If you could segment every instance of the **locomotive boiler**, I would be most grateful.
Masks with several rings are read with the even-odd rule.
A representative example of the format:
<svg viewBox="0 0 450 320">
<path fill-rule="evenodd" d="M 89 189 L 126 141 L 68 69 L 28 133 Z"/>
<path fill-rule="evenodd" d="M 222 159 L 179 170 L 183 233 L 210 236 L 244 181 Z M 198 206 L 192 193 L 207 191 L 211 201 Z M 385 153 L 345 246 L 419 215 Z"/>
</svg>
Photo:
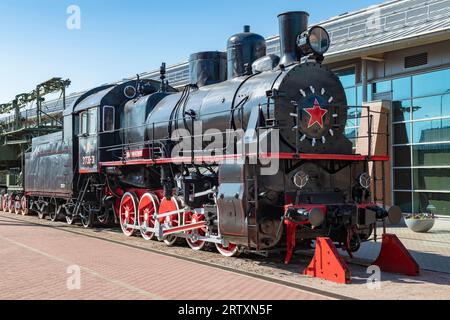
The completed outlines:
<svg viewBox="0 0 450 320">
<path fill-rule="evenodd" d="M 344 135 L 349 108 L 340 79 L 321 62 L 330 46 L 330 36 L 321 26 L 308 27 L 308 14 L 304 12 L 289 12 L 279 15 L 281 56 L 267 54 L 265 39 L 250 31 L 249 26 L 229 39 L 227 52 L 202 52 L 190 55 L 190 84 L 178 91 L 168 85 L 163 65 L 160 81 L 138 80 L 94 89 L 78 99 L 65 113 L 64 136 L 70 148 L 69 167 L 76 171 L 70 183 L 73 192 L 63 198 L 53 195 L 36 193 L 36 189 L 26 191 L 23 205 L 40 212 L 55 210 L 71 223 L 79 217 L 87 228 L 97 220 L 103 222 L 115 220 L 127 237 L 139 232 L 147 240 L 155 238 L 172 246 L 182 237 L 193 250 L 200 250 L 208 243 L 214 244 L 220 253 L 226 256 L 238 255 L 241 251 L 265 252 L 283 245 L 287 240 L 287 249 L 291 252 L 294 244 L 301 241 L 308 244 L 317 237 L 325 236 L 350 253 L 358 250 L 361 243 L 368 240 L 376 228 L 376 223 L 389 218 L 396 223 L 402 212 L 396 207 L 388 209 L 374 200 L 371 184 L 371 161 L 389 161 L 388 156 L 378 157 L 354 153 L 353 143 Z M 27 166 L 33 167 L 33 159 L 44 156 L 32 152 L 27 158 Z"/>
</svg>

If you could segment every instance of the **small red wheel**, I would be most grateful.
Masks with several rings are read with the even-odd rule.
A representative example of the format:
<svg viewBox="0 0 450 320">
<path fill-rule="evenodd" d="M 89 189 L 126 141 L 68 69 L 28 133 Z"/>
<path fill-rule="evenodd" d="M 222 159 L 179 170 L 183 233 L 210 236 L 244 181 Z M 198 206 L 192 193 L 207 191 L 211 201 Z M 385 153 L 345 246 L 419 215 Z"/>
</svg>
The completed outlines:
<svg viewBox="0 0 450 320">
<path fill-rule="evenodd" d="M 136 220 L 136 216 L 138 209 L 138 201 L 136 195 L 129 192 L 124 194 L 121 201 L 119 209 L 119 215 L 121 227 L 124 234 L 128 237 L 132 236 L 135 232 L 134 228 Z"/>
<path fill-rule="evenodd" d="M 21 212 L 23 216 L 25 216 L 29 214 L 28 204 L 26 196 L 23 196 L 21 199 L 21 206 L 22 210 Z"/>
<path fill-rule="evenodd" d="M 196 236 L 205 236 L 206 234 L 206 227 L 205 227 L 198 229 L 194 230 L 186 231 L 186 233 L 193 236 L 193 239 L 189 238 L 186 238 L 187 243 L 194 251 L 198 251 L 204 248 L 204 247 L 206 243 L 207 242 L 196 239 Z M 189 212 L 185 214 L 185 224 L 192 224 L 204 221 L 205 219 L 204 215 L 202 215 L 195 213 Z"/>
<path fill-rule="evenodd" d="M 171 212 L 178 211 L 180 206 L 177 200 L 173 197 L 169 200 L 164 197 L 161 202 L 159 210 L 160 215 Z M 160 219 L 160 223 L 165 225 L 167 227 L 176 227 L 180 225 L 180 221 L 181 217 L 180 213 L 172 215 Z M 164 243 L 169 246 L 174 245 L 178 238 L 177 236 L 173 235 L 169 235 L 164 237 Z"/>
<path fill-rule="evenodd" d="M 15 209 L 15 201 L 13 195 L 10 195 L 8 198 L 8 205 L 9 211 L 10 213 L 15 214 L 16 210 Z"/>
<path fill-rule="evenodd" d="M 159 207 L 159 201 L 156 195 L 149 193 L 145 193 L 141 198 L 139 203 L 138 214 L 138 222 L 141 229 L 141 233 L 142 237 L 146 240 L 153 240 L 155 233 L 153 232 L 149 232 L 143 228 L 149 228 L 153 229 L 155 225 L 154 214 L 158 213 Z"/>
<path fill-rule="evenodd" d="M 216 247 L 220 254 L 221 254 L 226 257 L 235 257 L 239 255 L 240 255 L 239 247 L 235 244 L 233 244 L 229 243 L 227 247 L 224 247 L 224 246 L 220 244 L 216 244 Z"/>
</svg>

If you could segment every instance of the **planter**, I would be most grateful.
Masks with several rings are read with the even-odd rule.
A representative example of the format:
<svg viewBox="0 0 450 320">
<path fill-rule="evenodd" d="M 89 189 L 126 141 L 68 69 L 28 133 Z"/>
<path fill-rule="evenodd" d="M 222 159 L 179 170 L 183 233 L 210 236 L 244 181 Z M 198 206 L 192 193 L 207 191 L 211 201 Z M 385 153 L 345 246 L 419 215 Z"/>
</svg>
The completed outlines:
<svg viewBox="0 0 450 320">
<path fill-rule="evenodd" d="M 431 219 L 405 219 L 405 222 L 409 229 L 413 231 L 413 232 L 422 233 L 426 233 L 431 230 L 434 226 L 435 222 L 435 219 L 429 218 Z"/>
</svg>

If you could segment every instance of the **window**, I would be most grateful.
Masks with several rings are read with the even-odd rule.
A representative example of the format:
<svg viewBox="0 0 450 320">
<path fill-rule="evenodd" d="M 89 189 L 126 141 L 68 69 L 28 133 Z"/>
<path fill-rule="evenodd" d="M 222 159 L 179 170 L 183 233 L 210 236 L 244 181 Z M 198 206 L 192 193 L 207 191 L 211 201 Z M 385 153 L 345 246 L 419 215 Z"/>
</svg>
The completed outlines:
<svg viewBox="0 0 450 320">
<path fill-rule="evenodd" d="M 398 124 L 395 124 L 393 129 L 394 141 L 398 144 L 407 144 L 411 143 L 411 132 L 410 127 L 411 129 L 411 124 L 409 123 L 402 123 Z"/>
<path fill-rule="evenodd" d="M 357 92 L 355 87 L 353 87 L 345 89 L 345 91 L 347 99 L 347 105 L 350 106 L 356 106 L 357 98 L 356 94 Z"/>
<path fill-rule="evenodd" d="M 450 115 L 450 110 L 448 110 L 450 106 L 448 96 L 450 95 L 445 95 L 443 96 L 436 96 L 424 98 L 416 99 L 413 100 L 413 108 L 412 106 L 413 114 L 413 120 L 416 120 L 428 118 L 432 118 L 446 116 Z"/>
<path fill-rule="evenodd" d="M 412 183 L 411 170 L 409 169 L 398 169 L 394 170 L 394 188 L 397 190 L 411 190 Z"/>
<path fill-rule="evenodd" d="M 413 157 L 413 165 L 417 167 L 424 166 L 450 166 L 450 144 L 426 144 L 424 145 L 418 145 L 412 147 Z"/>
<path fill-rule="evenodd" d="M 437 193 L 421 192 L 419 193 L 414 193 L 414 206 L 417 212 L 422 212 L 427 211 L 427 208 L 432 205 L 436 208 L 435 214 L 440 215 L 447 215 L 450 211 L 450 193 Z"/>
<path fill-rule="evenodd" d="M 436 206 L 438 215 L 450 215 L 450 209 L 450 80 L 450 69 L 448 69 L 392 80 L 392 101 L 393 126 L 392 130 L 394 138 L 393 156 L 394 166 L 393 175 L 395 204 L 399 205 L 405 213 L 417 213 L 425 211 L 429 205 Z M 376 91 L 388 89 L 390 85 L 386 84 L 376 89 Z"/>
<path fill-rule="evenodd" d="M 411 119 L 411 100 L 405 100 L 403 101 L 393 101 L 392 103 L 393 115 L 393 121 L 396 122 L 410 121 Z"/>
<path fill-rule="evenodd" d="M 88 134 L 88 114 L 85 110 L 85 112 L 82 112 L 80 116 L 80 134 Z"/>
<path fill-rule="evenodd" d="M 80 115 L 80 134 L 82 135 L 86 135 L 93 134 L 97 133 L 97 108 L 93 108 L 86 111 L 83 111 Z"/>
<path fill-rule="evenodd" d="M 413 123 L 413 135 L 414 143 L 420 143 L 441 142 L 450 141 L 450 119 L 436 119 L 438 120 L 426 121 L 419 121 Z"/>
<path fill-rule="evenodd" d="M 441 94 L 450 93 L 450 69 L 443 70 L 419 75 L 413 77 L 413 93 L 414 97 L 420 97 L 432 95 L 437 94 Z"/>
<path fill-rule="evenodd" d="M 448 190 L 450 183 L 450 168 L 439 168 L 435 169 L 413 169 L 414 177 L 414 190 L 426 190 L 435 191 Z"/>
<path fill-rule="evenodd" d="M 339 78 L 345 90 L 347 104 L 350 108 L 348 110 L 348 120 L 346 125 L 346 129 L 345 133 L 348 139 L 352 142 L 354 149 L 353 151 L 356 152 L 356 144 L 358 137 L 358 133 L 360 122 L 362 109 L 354 107 L 363 105 L 362 96 L 362 86 L 356 86 L 356 80 L 357 82 L 355 67 L 351 67 L 350 68 L 340 69 L 334 71 Z"/>
<path fill-rule="evenodd" d="M 376 93 L 380 93 L 391 92 L 392 88 L 391 87 L 391 81 L 384 81 L 382 82 L 373 83 L 372 86 L 372 92 L 376 94 Z"/>
<path fill-rule="evenodd" d="M 347 138 L 352 139 L 356 139 L 357 137 L 357 128 L 346 128 L 345 130 L 345 134 Z"/>
<path fill-rule="evenodd" d="M 394 200 L 397 206 L 398 204 L 402 210 L 402 212 L 409 213 L 413 212 L 412 211 L 412 193 L 410 192 L 395 192 L 394 195 Z"/>
<path fill-rule="evenodd" d="M 357 87 L 357 106 L 362 106 L 363 104 L 363 93 L 362 86 L 360 85 L 358 86 Z"/>
<path fill-rule="evenodd" d="M 356 108 L 352 107 L 353 108 L 348 108 L 348 118 L 347 122 L 346 127 L 358 127 L 361 119 L 362 114 L 362 110 L 360 108 Z"/>
<path fill-rule="evenodd" d="M 115 108 L 111 106 L 104 106 L 103 109 L 103 132 L 111 132 L 115 130 Z"/>
<path fill-rule="evenodd" d="M 353 67 L 351 68 L 350 68 L 338 70 L 335 71 L 335 74 L 339 77 L 342 84 L 344 88 L 351 87 L 356 85 L 356 81 L 355 68 Z"/>
<path fill-rule="evenodd" d="M 393 100 L 395 100 L 410 99 L 412 95 L 411 81 L 411 77 L 405 77 L 407 78 L 402 78 L 393 80 L 393 85 L 392 83 L 393 91 Z"/>
<path fill-rule="evenodd" d="M 411 148 L 408 146 L 399 146 L 393 148 L 394 166 L 397 167 L 410 167 L 411 165 Z"/>
<path fill-rule="evenodd" d="M 93 134 L 97 133 L 97 108 L 91 108 L 93 109 L 89 109 L 88 124 L 89 122 L 89 134 Z"/>
</svg>

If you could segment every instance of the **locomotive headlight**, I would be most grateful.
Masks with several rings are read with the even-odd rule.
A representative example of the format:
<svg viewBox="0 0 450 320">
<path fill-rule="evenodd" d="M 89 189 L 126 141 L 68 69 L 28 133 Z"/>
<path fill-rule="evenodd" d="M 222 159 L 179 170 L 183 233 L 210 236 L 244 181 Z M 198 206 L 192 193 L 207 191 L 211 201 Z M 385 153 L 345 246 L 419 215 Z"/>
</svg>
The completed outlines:
<svg viewBox="0 0 450 320">
<path fill-rule="evenodd" d="M 309 221 L 313 227 L 320 227 L 323 223 L 325 220 L 324 212 L 319 208 L 315 208 L 311 210 L 309 214 Z"/>
<path fill-rule="evenodd" d="M 331 42 L 330 37 L 327 31 L 323 28 L 319 26 L 314 26 L 309 30 L 300 35 L 297 40 L 297 44 L 299 49 L 305 56 L 312 53 L 317 55 L 322 56 L 329 50 Z"/>
<path fill-rule="evenodd" d="M 365 189 L 369 189 L 371 185 L 372 181 L 372 180 L 371 176 L 367 173 L 363 173 L 359 176 L 358 180 L 361 187 Z"/>
</svg>

